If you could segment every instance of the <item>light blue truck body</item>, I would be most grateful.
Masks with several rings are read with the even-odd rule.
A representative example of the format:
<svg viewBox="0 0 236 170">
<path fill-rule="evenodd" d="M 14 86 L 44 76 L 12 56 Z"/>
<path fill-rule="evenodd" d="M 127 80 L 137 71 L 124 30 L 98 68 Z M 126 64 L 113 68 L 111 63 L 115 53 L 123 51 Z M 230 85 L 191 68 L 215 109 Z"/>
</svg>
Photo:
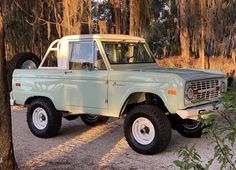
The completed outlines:
<svg viewBox="0 0 236 170">
<path fill-rule="evenodd" d="M 69 114 L 83 114 L 85 113 L 115 117 L 120 117 L 123 113 L 127 105 L 135 103 L 146 102 L 145 94 L 152 94 L 158 96 L 164 104 L 169 114 L 176 114 L 185 119 L 197 119 L 199 110 L 210 109 L 209 103 L 218 100 L 221 92 L 226 90 L 227 79 L 225 75 L 219 72 L 203 70 L 175 69 L 161 68 L 155 62 L 141 63 L 134 63 L 129 58 L 129 63 L 111 63 L 110 59 L 103 42 L 117 43 L 122 42 L 137 43 L 141 43 L 143 48 L 146 50 L 145 54 L 153 57 L 144 39 L 137 37 L 122 35 L 82 35 L 80 36 L 68 36 L 54 42 L 49 48 L 39 68 L 35 70 L 29 70 L 19 69 L 14 71 L 12 85 L 13 90 L 12 92 L 13 98 L 16 104 L 24 105 L 34 98 L 43 97 L 50 99 L 57 110 L 63 111 Z M 98 50 L 106 68 L 100 70 L 96 69 L 82 70 L 71 69 L 70 66 L 72 51 L 71 43 L 89 42 L 92 48 L 91 55 L 92 57 Z M 51 51 L 56 54 L 57 65 L 52 67 L 44 66 L 44 65 Z M 95 64 L 95 59 L 91 59 L 90 64 Z M 188 99 L 188 95 L 193 95 L 191 100 Z M 197 99 L 202 99 L 198 102 L 192 102 Z M 192 89 L 188 92 L 190 85 Z M 119 50 L 115 52 L 119 55 Z"/>
</svg>

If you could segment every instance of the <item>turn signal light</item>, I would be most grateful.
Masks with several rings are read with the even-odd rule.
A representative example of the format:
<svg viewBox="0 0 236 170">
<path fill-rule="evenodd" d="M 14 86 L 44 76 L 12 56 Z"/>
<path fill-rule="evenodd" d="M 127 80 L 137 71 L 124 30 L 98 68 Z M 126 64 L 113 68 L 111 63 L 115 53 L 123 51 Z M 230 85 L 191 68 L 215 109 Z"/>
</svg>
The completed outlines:
<svg viewBox="0 0 236 170">
<path fill-rule="evenodd" d="M 176 90 L 168 90 L 168 94 L 171 95 L 176 95 Z"/>
</svg>

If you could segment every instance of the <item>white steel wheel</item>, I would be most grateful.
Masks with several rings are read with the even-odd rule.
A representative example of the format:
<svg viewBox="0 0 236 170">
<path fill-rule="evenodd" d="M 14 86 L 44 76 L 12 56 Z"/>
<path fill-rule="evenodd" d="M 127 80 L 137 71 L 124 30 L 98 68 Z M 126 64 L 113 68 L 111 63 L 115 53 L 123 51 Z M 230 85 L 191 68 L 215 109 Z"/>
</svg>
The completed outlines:
<svg viewBox="0 0 236 170">
<path fill-rule="evenodd" d="M 43 108 L 40 107 L 36 108 L 33 112 L 32 116 L 32 120 L 34 125 L 37 129 L 42 130 L 46 128 L 48 124 L 48 117 L 46 112 Z"/>
<path fill-rule="evenodd" d="M 162 151 L 166 148 L 170 141 L 171 137 L 171 126 L 169 121 L 162 110 L 155 106 L 146 104 L 142 104 L 144 105 L 140 105 L 136 106 L 130 110 L 125 118 L 124 125 L 124 129 L 125 137 L 130 147 L 135 151 L 141 154 L 151 155 L 152 154 L 158 153 Z"/>
<path fill-rule="evenodd" d="M 56 110 L 55 106 L 53 104 L 49 99 L 43 98 L 37 98 L 39 99 L 35 99 L 29 104 L 27 112 L 27 120 L 28 126 L 30 130 L 35 136 L 43 138 L 49 138 L 54 136 L 57 135 L 60 129 L 61 125 L 62 115 L 60 111 Z"/>
<path fill-rule="evenodd" d="M 141 118 L 137 118 L 133 123 L 132 128 L 132 133 L 134 137 L 137 142 L 143 145 L 147 145 L 151 143 L 154 139 L 155 135 L 155 129 L 151 121 L 144 117 L 139 117 Z"/>
</svg>

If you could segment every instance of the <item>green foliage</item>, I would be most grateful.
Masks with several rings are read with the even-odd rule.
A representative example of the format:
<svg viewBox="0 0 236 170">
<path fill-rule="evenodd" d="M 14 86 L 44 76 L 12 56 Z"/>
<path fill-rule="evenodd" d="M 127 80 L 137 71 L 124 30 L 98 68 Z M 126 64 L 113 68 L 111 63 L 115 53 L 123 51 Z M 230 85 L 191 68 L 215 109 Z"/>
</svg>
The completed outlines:
<svg viewBox="0 0 236 170">
<path fill-rule="evenodd" d="M 233 147 L 235 146 L 236 132 L 236 118 L 235 114 L 236 110 L 236 91 L 234 87 L 226 93 L 222 94 L 222 97 L 220 102 L 224 105 L 225 109 L 217 114 L 212 114 L 203 119 L 201 117 L 200 120 L 204 126 L 203 133 L 205 138 L 209 139 L 209 145 L 214 147 L 214 155 L 212 155 L 212 159 L 209 160 L 207 164 L 203 165 L 203 162 L 200 155 L 196 149 L 194 145 L 190 146 L 184 146 L 180 148 L 178 152 L 179 160 L 174 160 L 174 164 L 184 170 L 191 169 L 195 170 L 208 169 L 211 165 L 215 159 L 220 165 L 220 170 L 227 169 L 236 169 L 236 159 L 234 155 Z M 209 112 L 202 114 L 209 114 Z"/>
<path fill-rule="evenodd" d="M 191 169 L 196 170 L 203 170 L 206 168 L 200 164 L 202 163 L 201 159 L 201 156 L 200 156 L 195 148 L 195 145 L 189 146 L 185 145 L 185 146 L 180 147 L 180 149 L 178 153 L 179 157 L 183 159 L 181 160 L 176 160 L 174 161 L 175 165 L 179 167 L 183 170 L 187 170 Z"/>
</svg>

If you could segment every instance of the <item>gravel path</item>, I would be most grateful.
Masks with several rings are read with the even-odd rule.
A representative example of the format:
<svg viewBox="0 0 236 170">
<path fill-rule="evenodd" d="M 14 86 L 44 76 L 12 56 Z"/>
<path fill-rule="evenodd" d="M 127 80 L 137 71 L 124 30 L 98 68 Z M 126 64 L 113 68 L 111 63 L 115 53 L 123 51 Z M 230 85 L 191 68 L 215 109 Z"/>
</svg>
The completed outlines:
<svg viewBox="0 0 236 170">
<path fill-rule="evenodd" d="M 212 156 L 212 149 L 207 146 L 208 141 L 204 138 L 194 139 L 185 138 L 178 134 L 177 132 L 173 131 L 171 141 L 167 149 L 162 153 L 150 156 L 145 155 L 141 155 L 133 151 L 128 145 L 123 134 L 123 120 L 116 119 L 112 119 L 106 124 L 91 128 L 82 123 L 82 122 L 79 118 L 72 121 L 63 120 L 61 129 L 59 135 L 53 138 L 47 139 L 38 138 L 31 134 L 27 126 L 26 119 L 26 108 L 12 107 L 13 132 L 13 136 L 15 156 L 19 167 L 21 170 L 26 169 L 26 170 L 35 169 L 39 170 L 66 169 L 68 170 L 73 169 L 85 170 L 100 169 L 115 169 L 128 170 L 145 169 L 150 170 L 154 169 L 163 170 L 169 170 L 178 169 L 173 165 L 173 161 L 177 159 L 177 152 L 179 147 L 186 144 L 195 144 L 205 162 Z M 219 169 L 219 165 L 215 164 L 211 169 Z"/>
</svg>

